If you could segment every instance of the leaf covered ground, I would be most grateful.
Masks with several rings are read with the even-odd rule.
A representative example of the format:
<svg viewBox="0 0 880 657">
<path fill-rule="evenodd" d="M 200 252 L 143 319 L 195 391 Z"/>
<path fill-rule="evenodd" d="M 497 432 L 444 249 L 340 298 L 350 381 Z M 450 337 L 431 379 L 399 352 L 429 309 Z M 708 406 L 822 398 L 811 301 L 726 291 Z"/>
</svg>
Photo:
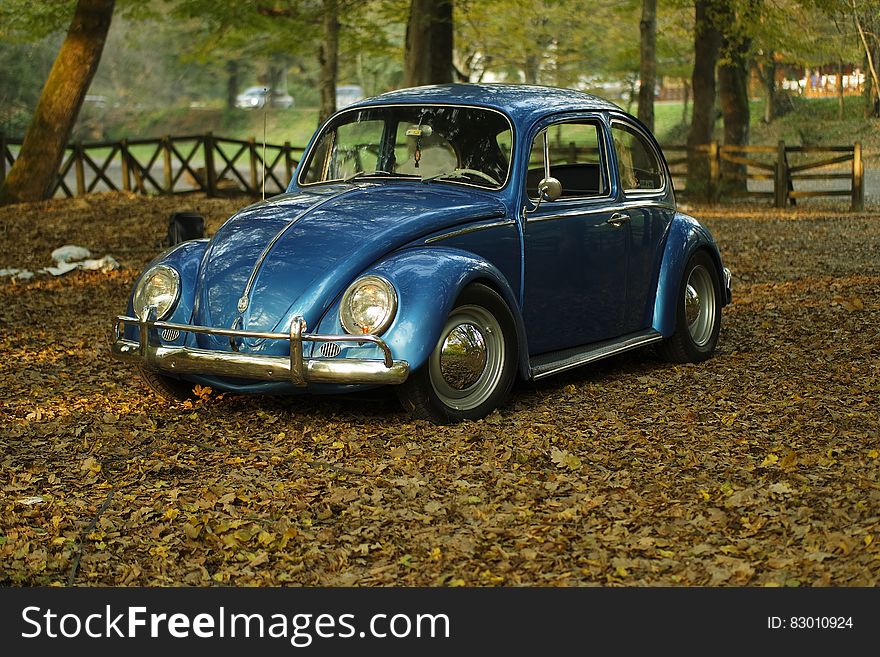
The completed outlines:
<svg viewBox="0 0 880 657">
<path fill-rule="evenodd" d="M 704 365 L 671 366 L 646 349 L 534 384 L 518 384 L 507 405 L 484 420 L 441 428 L 407 418 L 392 395 L 380 393 L 347 398 L 259 398 L 209 393 L 190 405 L 166 406 L 150 394 L 131 368 L 109 360 L 110 319 L 122 311 L 133 279 L 159 249 L 171 211 L 199 210 L 213 232 L 242 200 L 146 198 L 106 194 L 0 209 L 0 267 L 38 269 L 51 264 L 50 251 L 68 242 L 88 247 L 97 258 L 110 253 L 123 265 L 121 270 L 0 281 L 0 585 L 541 585 L 878 586 L 880 570 L 880 213 L 850 214 L 824 208 L 778 211 L 756 206 L 692 210 L 711 228 L 734 275 L 735 304 L 725 310 L 718 354 Z"/>
</svg>

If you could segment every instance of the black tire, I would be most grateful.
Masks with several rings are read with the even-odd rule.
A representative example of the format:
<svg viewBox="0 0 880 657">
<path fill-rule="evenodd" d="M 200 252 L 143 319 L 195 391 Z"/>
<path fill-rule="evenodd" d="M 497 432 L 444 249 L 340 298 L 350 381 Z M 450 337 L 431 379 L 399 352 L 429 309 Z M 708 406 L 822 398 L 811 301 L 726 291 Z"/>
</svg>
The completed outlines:
<svg viewBox="0 0 880 657">
<path fill-rule="evenodd" d="M 658 345 L 657 350 L 660 356 L 666 360 L 675 363 L 698 362 L 704 361 L 711 357 L 717 345 L 721 321 L 722 293 L 719 274 L 716 264 L 706 251 L 700 249 L 690 257 L 680 283 L 677 297 L 675 331 L 671 336 Z"/>
<path fill-rule="evenodd" d="M 461 294 L 449 314 L 436 344 L 426 363 L 410 375 L 406 381 L 397 387 L 398 397 L 405 409 L 415 417 L 441 424 L 455 423 L 464 420 L 475 420 L 486 416 L 504 402 L 515 380 L 517 368 L 517 344 L 515 324 L 510 310 L 501 296 L 489 287 L 476 283 L 467 287 Z"/>
<path fill-rule="evenodd" d="M 160 372 L 140 366 L 138 368 L 140 376 L 151 390 L 160 397 L 168 401 L 177 402 L 197 399 L 193 391 L 193 384 L 161 374 Z"/>
</svg>

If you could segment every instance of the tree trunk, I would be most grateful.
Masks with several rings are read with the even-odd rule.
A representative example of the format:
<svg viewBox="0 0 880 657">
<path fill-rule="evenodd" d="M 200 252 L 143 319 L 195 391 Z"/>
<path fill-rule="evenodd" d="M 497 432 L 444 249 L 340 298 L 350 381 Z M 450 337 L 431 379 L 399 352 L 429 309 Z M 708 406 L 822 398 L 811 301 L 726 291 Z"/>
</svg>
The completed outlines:
<svg viewBox="0 0 880 657">
<path fill-rule="evenodd" d="M 452 0 L 412 0 L 406 33 L 405 48 L 404 86 L 410 87 L 422 85 L 448 83 L 453 81 L 453 9 Z"/>
<path fill-rule="evenodd" d="M 540 57 L 534 54 L 530 54 L 526 56 L 523 69 L 524 75 L 524 84 L 537 85 L 539 81 Z"/>
<path fill-rule="evenodd" d="M 764 123 L 768 124 L 775 120 L 777 113 L 777 101 L 776 78 L 777 66 L 775 58 L 775 53 L 771 52 L 768 58 L 759 69 L 762 82 L 763 82 L 765 91 L 765 102 L 763 120 Z"/>
<path fill-rule="evenodd" d="M 320 93 L 319 124 L 323 122 L 336 111 L 336 88 L 338 68 L 338 54 L 340 26 L 338 16 L 338 0 L 323 0 L 323 26 L 324 38 L 319 50 L 319 60 L 320 66 L 319 81 Z"/>
<path fill-rule="evenodd" d="M 865 59 L 870 75 L 866 85 L 867 117 L 880 117 L 880 75 L 878 75 L 877 66 L 880 66 L 880 44 L 876 35 L 872 34 L 873 45 L 868 42 L 863 23 L 868 21 L 870 30 L 873 26 L 874 19 L 869 18 L 865 19 L 859 15 L 855 2 L 851 0 L 851 4 L 854 22 L 865 52 Z"/>
<path fill-rule="evenodd" d="M 718 68 L 719 95 L 724 125 L 724 146 L 744 146 L 749 144 L 749 131 L 750 115 L 748 85 L 749 81 L 749 72 L 748 55 L 752 39 L 741 35 L 735 35 L 723 39 L 722 48 L 726 54 L 723 62 Z M 747 191 L 746 165 L 722 160 L 721 165 L 721 173 L 724 193 Z"/>
<path fill-rule="evenodd" d="M 654 91 L 656 79 L 656 10 L 657 0 L 643 0 L 640 27 L 640 84 L 638 104 L 638 117 L 652 132 L 654 128 Z"/>
<path fill-rule="evenodd" d="M 721 39 L 720 34 L 712 19 L 711 13 L 713 0 L 695 0 L 695 59 L 692 77 L 693 103 L 693 111 L 690 130 L 688 136 L 687 189 L 689 196 L 708 200 L 709 188 L 709 164 L 706 153 L 694 150 L 699 146 L 706 145 L 712 140 L 715 120 L 715 71 Z"/>
<path fill-rule="evenodd" d="M 70 27 L 41 94 L 32 120 L 25 135 L 21 150 L 0 191 L 0 204 L 33 201 L 48 198 L 53 192 L 65 146 L 73 127 L 87 91 L 98 65 L 111 22 L 115 0 L 78 0 Z"/>
<path fill-rule="evenodd" d="M 237 61 L 233 60 L 228 60 L 225 67 L 227 75 L 226 104 L 228 109 L 234 109 L 236 106 L 236 101 L 239 90 L 239 67 Z"/>
</svg>

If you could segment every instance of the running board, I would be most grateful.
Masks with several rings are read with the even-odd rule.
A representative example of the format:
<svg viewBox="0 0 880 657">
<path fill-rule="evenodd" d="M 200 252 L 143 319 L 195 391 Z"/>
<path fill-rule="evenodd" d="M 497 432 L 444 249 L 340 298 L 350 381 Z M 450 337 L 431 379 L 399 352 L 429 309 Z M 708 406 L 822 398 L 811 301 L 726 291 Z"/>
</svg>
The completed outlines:
<svg viewBox="0 0 880 657">
<path fill-rule="evenodd" d="M 631 350 L 663 339 L 661 334 L 653 330 L 647 330 L 598 343 L 543 354 L 530 359 L 531 378 L 535 380 Z"/>
</svg>

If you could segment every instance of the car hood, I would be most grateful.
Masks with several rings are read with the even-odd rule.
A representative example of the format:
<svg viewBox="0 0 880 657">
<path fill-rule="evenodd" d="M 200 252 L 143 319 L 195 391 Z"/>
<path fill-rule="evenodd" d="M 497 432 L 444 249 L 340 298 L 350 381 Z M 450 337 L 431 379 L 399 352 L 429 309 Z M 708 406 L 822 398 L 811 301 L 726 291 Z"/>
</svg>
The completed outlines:
<svg viewBox="0 0 880 657">
<path fill-rule="evenodd" d="M 193 322 L 204 326 L 229 327 L 234 324 L 249 331 L 286 331 L 290 316 L 301 315 L 312 329 L 332 302 L 359 273 L 388 252 L 442 229 L 505 214 L 503 202 L 491 195 L 441 184 L 385 183 L 322 186 L 306 192 L 285 194 L 246 208 L 231 218 L 218 230 L 206 251 L 200 271 Z M 247 298 L 247 307 L 240 312 L 242 296 Z"/>
</svg>

